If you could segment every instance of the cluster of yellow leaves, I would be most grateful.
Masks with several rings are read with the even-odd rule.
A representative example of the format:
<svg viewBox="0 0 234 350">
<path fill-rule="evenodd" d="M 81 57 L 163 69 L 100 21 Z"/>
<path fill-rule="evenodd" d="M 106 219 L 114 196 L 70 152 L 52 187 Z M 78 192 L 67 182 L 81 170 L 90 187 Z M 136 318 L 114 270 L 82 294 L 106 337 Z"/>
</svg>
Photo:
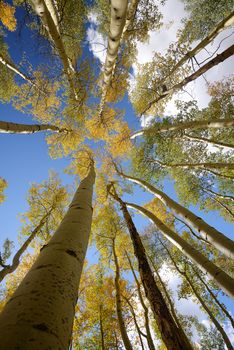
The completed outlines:
<svg viewBox="0 0 234 350">
<path fill-rule="evenodd" d="M 167 212 L 167 210 L 164 204 L 157 198 L 153 198 L 150 202 L 143 206 L 150 211 L 160 220 L 165 224 L 172 226 L 174 221 L 173 215 Z"/>
<path fill-rule="evenodd" d="M 7 184 L 6 180 L 5 180 L 2 178 L 0 178 L 0 203 L 2 203 L 4 201 L 5 197 L 5 195 L 3 193 L 7 186 Z"/>
<path fill-rule="evenodd" d="M 77 130 L 72 130 L 66 131 L 59 133 L 54 133 L 48 136 L 46 139 L 47 142 L 50 147 L 49 149 L 49 153 L 52 158 L 57 158 L 69 155 L 70 154 L 77 149 L 82 142 L 84 138 L 84 132 L 80 129 L 81 130 Z"/>
<path fill-rule="evenodd" d="M 110 137 L 108 141 L 108 150 L 114 158 L 117 157 L 121 157 L 127 154 L 131 151 L 132 147 L 132 144 L 130 139 L 131 131 L 129 128 L 128 124 L 126 122 L 122 122 L 118 127 L 117 132 L 116 134 L 112 134 Z"/>
<path fill-rule="evenodd" d="M 15 8 L 12 6 L 2 1 L 0 1 L 0 20 L 8 30 L 13 31 L 16 29 L 17 22 L 15 16 L 14 17 L 15 12 Z"/>
<path fill-rule="evenodd" d="M 93 151 L 86 145 L 82 145 L 77 151 L 73 153 L 72 157 L 73 157 L 71 162 L 67 168 L 65 170 L 66 173 L 71 174 L 77 175 L 82 179 L 86 176 L 87 176 L 90 166 L 92 160 L 93 162 L 94 156 Z"/>
</svg>

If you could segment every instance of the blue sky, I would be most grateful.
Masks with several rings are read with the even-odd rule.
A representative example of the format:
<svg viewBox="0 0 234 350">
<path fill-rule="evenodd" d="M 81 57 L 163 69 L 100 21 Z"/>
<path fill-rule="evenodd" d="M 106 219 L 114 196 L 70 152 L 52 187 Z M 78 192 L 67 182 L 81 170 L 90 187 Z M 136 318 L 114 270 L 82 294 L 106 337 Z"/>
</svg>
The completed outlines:
<svg viewBox="0 0 234 350">
<path fill-rule="evenodd" d="M 18 135 L 0 134 L 0 176 L 7 180 L 8 186 L 6 193 L 6 201 L 0 205 L 0 246 L 7 237 L 16 242 L 20 227 L 19 214 L 24 213 L 27 209 L 27 205 L 26 196 L 31 183 L 35 182 L 38 183 L 44 180 L 48 179 L 49 171 L 54 170 L 59 174 L 62 180 L 63 184 L 72 184 L 75 178 L 62 172 L 69 163 L 69 159 L 64 158 L 54 160 L 49 157 L 44 132 L 31 135 Z M 29 60 L 33 65 L 42 61 L 46 62 L 46 57 L 42 55 L 38 55 L 36 36 L 30 38 L 28 29 L 24 27 L 19 37 L 18 32 L 8 33 L 7 40 L 10 49 L 9 51 L 11 56 L 15 62 L 19 62 L 22 57 L 22 52 L 25 51 Z M 230 237 L 233 233 L 233 228 L 231 224 L 227 223 L 215 212 L 206 213 L 198 211 L 196 207 L 191 207 L 192 210 L 216 228 L 223 232 Z M 24 114 L 16 110 L 10 105 L 0 103 L 0 110 L 1 120 L 23 123 L 35 123 L 30 115 Z M 124 99 L 118 106 L 126 110 L 126 119 L 133 129 L 140 129 L 140 121 L 136 116 L 126 95 Z M 153 197 L 136 186 L 134 186 L 134 195 L 125 195 L 125 199 L 129 201 L 133 201 L 139 204 L 145 203 Z M 134 220 L 137 226 L 140 230 L 144 228 L 148 221 L 139 215 L 134 215 Z M 176 199 L 176 196 L 171 182 L 166 181 L 164 189 L 166 193 Z M 97 256 L 93 247 L 89 254 L 90 259 L 95 261 Z M 234 303 L 228 302 L 228 307 L 234 309 Z M 92 56 L 93 52 L 88 50 L 87 44 L 86 53 Z M 23 13 L 17 10 L 17 15 L 21 17 Z M 204 99 L 202 95 L 202 103 L 205 104 Z M 179 10 L 182 11 L 180 4 Z M 91 256 L 95 254 L 94 258 Z"/>
</svg>

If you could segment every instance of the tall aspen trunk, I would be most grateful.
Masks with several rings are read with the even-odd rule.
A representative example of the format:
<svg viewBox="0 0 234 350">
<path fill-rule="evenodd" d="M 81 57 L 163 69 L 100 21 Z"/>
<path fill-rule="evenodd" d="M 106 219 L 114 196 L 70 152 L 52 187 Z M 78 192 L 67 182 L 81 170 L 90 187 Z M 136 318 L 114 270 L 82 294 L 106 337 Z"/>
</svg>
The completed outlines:
<svg viewBox="0 0 234 350">
<path fill-rule="evenodd" d="M 10 265 L 5 266 L 0 272 L 0 283 L 5 277 L 5 276 L 15 271 L 19 265 L 20 263 L 20 259 L 21 257 L 28 247 L 37 234 L 44 225 L 45 224 L 53 209 L 50 209 L 43 217 L 40 221 L 36 228 L 35 228 L 27 239 L 16 253 L 13 258 L 12 264 Z"/>
<path fill-rule="evenodd" d="M 70 341 L 80 278 L 89 238 L 92 218 L 92 200 L 93 186 L 95 179 L 94 165 L 92 164 L 88 175 L 81 182 L 65 216 L 57 230 L 47 245 L 43 247 L 37 259 L 3 310 L 0 316 L 0 349 L 4 350 L 8 349 L 27 350 L 59 349 L 64 350 L 68 350 Z"/>
<path fill-rule="evenodd" d="M 214 129 L 222 128 L 226 128 L 233 127 L 234 125 L 234 118 L 228 118 L 226 119 L 202 120 L 195 121 L 181 122 L 177 124 L 170 124 L 165 126 L 165 125 L 160 126 L 155 129 L 153 126 L 153 128 L 145 129 L 140 130 L 133 133 L 130 138 L 134 139 L 138 136 L 147 135 L 148 133 L 151 134 L 165 132 L 170 131 L 174 131 L 190 129 L 203 129 L 216 128 Z"/>
<path fill-rule="evenodd" d="M 209 260 L 180 236 L 163 223 L 152 213 L 146 209 L 138 205 L 131 203 L 126 203 L 127 207 L 132 208 L 136 210 L 140 213 L 149 218 L 156 226 L 165 237 L 171 242 L 186 256 L 198 265 L 201 270 L 209 275 L 220 287 L 224 292 L 232 298 L 234 298 L 234 280 L 221 269 Z"/>
<path fill-rule="evenodd" d="M 149 312 L 147 307 L 145 303 L 142 295 L 141 290 L 140 284 L 138 280 L 132 264 L 131 260 L 129 256 L 126 251 L 126 254 L 129 264 L 130 267 L 134 277 L 134 279 L 136 283 L 138 295 L 140 302 L 144 311 L 145 325 L 147 340 L 149 350 L 156 350 L 154 345 L 150 329 L 149 318 Z"/>
<path fill-rule="evenodd" d="M 119 266 L 118 259 L 115 248 L 115 243 L 113 239 L 112 250 L 114 258 L 115 268 L 115 281 L 116 297 L 115 295 L 116 303 L 116 309 L 118 320 L 121 336 L 126 350 L 133 350 L 131 343 L 128 336 L 123 316 L 122 311 L 121 291 L 120 290 L 120 271 Z"/>
<path fill-rule="evenodd" d="M 115 191 L 110 193 L 114 199 L 119 202 L 125 220 L 129 231 L 134 248 L 134 253 L 137 259 L 139 266 L 139 271 L 146 296 L 149 301 L 155 320 L 157 324 L 163 340 L 168 350 L 183 350 L 187 349 L 192 350 L 192 346 L 188 343 L 187 344 L 187 339 L 181 338 L 178 329 L 174 320 L 165 302 L 161 293 L 156 284 L 149 264 L 145 252 L 145 250 L 135 226 L 124 202 L 120 198 Z"/>
<path fill-rule="evenodd" d="M 225 29 L 234 24 L 234 12 L 230 14 L 220 22 L 219 22 L 213 30 L 202 40 L 192 49 L 185 54 L 169 71 L 169 73 L 164 77 L 163 77 L 159 84 L 163 84 L 166 80 L 169 77 L 180 68 L 185 64 L 185 62 L 192 58 L 196 55 L 204 48 L 215 39 L 217 35 Z"/>
<path fill-rule="evenodd" d="M 165 204 L 175 214 L 183 218 L 184 221 L 190 225 L 209 243 L 210 243 L 217 249 L 230 258 L 234 260 L 234 242 L 213 227 L 208 224 L 201 218 L 197 216 L 188 209 L 184 207 L 175 201 L 163 192 L 153 186 L 145 181 L 138 178 L 126 175 L 124 173 L 117 170 L 118 174 L 123 177 L 141 186 L 153 194 Z"/>
<path fill-rule="evenodd" d="M 230 321 L 232 325 L 233 329 L 234 327 L 234 320 L 227 310 L 226 308 L 218 299 L 209 286 L 196 270 L 195 270 L 193 266 L 192 265 L 192 269 L 195 274 L 197 277 L 205 287 L 207 291 L 211 296 L 215 302 L 226 316 Z"/>
<path fill-rule="evenodd" d="M 78 98 L 74 85 L 73 76 L 75 72 L 74 68 L 66 52 L 62 39 L 52 15 L 47 7 L 46 2 L 48 0 L 30 0 L 34 9 L 36 14 L 41 18 L 42 23 L 54 45 L 63 64 L 65 73 L 67 77 L 73 97 L 77 100 Z"/>
<path fill-rule="evenodd" d="M 195 141 L 200 142 L 205 144 L 209 144 L 213 146 L 217 146 L 223 148 L 227 150 L 232 150 L 234 149 L 234 145 L 225 143 L 224 142 L 220 142 L 216 140 L 213 140 L 202 137 L 195 136 L 187 134 L 185 134 L 184 133 L 183 138 L 193 141 Z"/>
<path fill-rule="evenodd" d="M 111 0 L 111 10 L 110 27 L 109 32 L 107 53 L 105 63 L 103 69 L 103 74 L 102 93 L 100 105 L 99 110 L 99 116 L 101 117 L 105 103 L 107 91 L 110 84 L 113 73 L 113 69 L 115 68 L 115 64 L 121 40 L 122 33 L 125 25 L 128 0 Z"/>
<path fill-rule="evenodd" d="M 151 162 L 158 164 L 162 167 L 171 168 L 175 168 L 192 169 L 196 168 L 200 169 L 204 169 L 209 171 L 209 169 L 227 169 L 234 170 L 234 164 L 230 163 L 215 163 L 211 162 L 203 163 L 182 163 L 170 164 L 164 163 L 156 159 L 152 159 Z"/>
<path fill-rule="evenodd" d="M 230 57 L 234 54 L 234 45 L 231 45 L 230 47 L 225 50 L 221 53 L 216 55 L 216 57 L 215 57 L 205 64 L 195 72 L 189 76 L 184 79 L 180 82 L 176 84 L 171 87 L 158 97 L 151 101 L 148 105 L 141 113 L 141 114 L 145 114 L 152 106 L 153 105 L 161 100 L 179 90 L 185 86 L 189 83 L 195 80 L 203 74 L 205 73 L 212 68 L 225 60 Z"/>
<path fill-rule="evenodd" d="M 29 134 L 46 131 L 52 131 L 57 132 L 68 131 L 64 129 L 60 129 L 59 127 L 53 125 L 47 124 L 21 124 L 10 122 L 0 121 L 0 133 L 12 133 Z"/>
<path fill-rule="evenodd" d="M 132 314 L 134 323 L 138 334 L 141 345 L 142 350 L 144 350 L 144 345 L 142 339 L 142 334 L 144 337 L 148 337 L 143 333 L 141 332 L 143 331 L 141 331 L 137 321 L 136 315 L 133 307 L 130 301 L 131 300 L 127 298 L 127 297 L 123 295 L 124 300 L 126 301 L 130 308 L 131 314 Z"/>
<path fill-rule="evenodd" d="M 176 263 L 174 259 L 168 249 L 162 244 L 170 257 L 171 260 L 177 271 L 185 278 L 194 294 L 200 303 L 203 308 L 206 312 L 217 329 L 221 334 L 224 341 L 226 345 L 228 350 L 233 350 L 233 347 L 230 340 L 227 335 L 223 328 L 219 322 L 215 317 L 210 309 L 206 304 L 201 296 L 195 287 L 192 281 L 185 272 L 180 269 Z"/>
</svg>

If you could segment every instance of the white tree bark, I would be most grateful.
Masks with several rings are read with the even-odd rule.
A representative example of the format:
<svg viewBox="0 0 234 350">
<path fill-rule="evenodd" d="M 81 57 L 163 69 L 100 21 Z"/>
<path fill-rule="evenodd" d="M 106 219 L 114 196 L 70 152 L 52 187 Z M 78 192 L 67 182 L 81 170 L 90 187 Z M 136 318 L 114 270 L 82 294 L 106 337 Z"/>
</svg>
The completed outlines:
<svg viewBox="0 0 234 350">
<path fill-rule="evenodd" d="M 133 133 L 130 139 L 134 139 L 138 136 L 142 136 L 148 132 L 160 133 L 161 132 L 174 131 L 190 129 L 203 129 L 216 128 L 214 129 L 233 127 L 234 125 L 234 118 L 228 118 L 226 119 L 202 120 L 196 121 L 192 121 L 175 124 L 173 126 L 173 124 L 165 126 L 160 126 L 156 129 L 151 130 L 149 127 L 149 129 L 145 129 L 139 130 Z"/>
<path fill-rule="evenodd" d="M 69 130 L 61 129 L 56 126 L 48 124 L 22 124 L 14 123 L 10 122 L 0 121 L 0 133 L 9 133 L 13 134 L 17 133 L 24 134 L 30 134 L 38 132 L 49 131 L 60 132 L 67 131 Z"/>
<path fill-rule="evenodd" d="M 92 164 L 88 176 L 82 180 L 66 214 L 60 225 L 52 238 L 47 245 L 43 247 L 38 258 L 9 301 L 6 305 L 0 316 L 0 339 L 1 349 L 36 350 L 48 349 L 67 350 L 69 346 L 78 292 L 79 283 L 89 238 L 92 218 L 92 200 L 93 186 L 95 179 L 95 174 L 94 167 Z"/>
<path fill-rule="evenodd" d="M 162 201 L 165 205 L 171 209 L 173 213 L 181 217 L 187 223 L 197 231 L 207 242 L 211 244 L 225 255 L 234 260 L 234 242 L 213 227 L 208 224 L 199 217 L 193 213 L 188 209 L 184 207 L 175 201 L 163 192 L 153 186 L 145 181 L 131 176 L 126 175 L 122 172 L 118 172 L 120 176 L 129 180 L 141 186 L 153 194 Z"/>
<path fill-rule="evenodd" d="M 126 19 L 127 7 L 127 0 L 111 0 L 111 14 L 110 29 L 108 41 L 108 45 L 106 58 L 103 71 L 102 93 L 99 112 L 99 116 L 101 117 L 106 98 L 107 90 L 110 84 L 113 70 L 115 66 L 115 63 L 117 56 L 125 23 Z"/>
<path fill-rule="evenodd" d="M 230 150 L 234 150 L 234 145 L 225 143 L 224 142 L 220 142 L 215 140 L 212 140 L 202 137 L 195 136 L 187 134 L 185 134 L 184 133 L 183 138 L 193 141 L 201 142 L 207 144 L 209 144 L 216 147 L 223 148 L 229 151 Z"/>
<path fill-rule="evenodd" d="M 155 215 L 145 208 L 135 204 L 131 203 L 126 203 L 127 207 L 132 208 L 136 210 L 140 213 L 149 218 L 157 227 L 164 236 L 171 242 L 186 256 L 199 266 L 199 267 L 203 272 L 208 274 L 212 279 L 214 279 L 217 284 L 224 292 L 232 298 L 234 298 L 234 280 L 222 270 L 210 261 L 207 258 L 194 248 L 187 242 L 183 239 L 176 233 L 159 220 Z"/>
</svg>

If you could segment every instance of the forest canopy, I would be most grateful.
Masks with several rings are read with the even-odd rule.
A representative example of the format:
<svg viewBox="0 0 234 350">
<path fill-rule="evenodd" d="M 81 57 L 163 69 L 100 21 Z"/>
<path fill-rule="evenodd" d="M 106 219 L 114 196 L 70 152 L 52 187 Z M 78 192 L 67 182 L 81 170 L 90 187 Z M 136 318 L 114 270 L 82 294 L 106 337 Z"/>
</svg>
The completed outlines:
<svg viewBox="0 0 234 350">
<path fill-rule="evenodd" d="M 0 192 L 0 220 L 2 225 L 0 247 L 0 350 L 52 349 L 57 350 L 157 350 L 234 350 L 234 244 L 233 237 L 234 207 L 234 134 L 233 77 L 232 72 L 234 48 L 233 41 L 234 14 L 232 1 L 178 0 L 0 0 L 0 143 L 1 153 Z"/>
</svg>

